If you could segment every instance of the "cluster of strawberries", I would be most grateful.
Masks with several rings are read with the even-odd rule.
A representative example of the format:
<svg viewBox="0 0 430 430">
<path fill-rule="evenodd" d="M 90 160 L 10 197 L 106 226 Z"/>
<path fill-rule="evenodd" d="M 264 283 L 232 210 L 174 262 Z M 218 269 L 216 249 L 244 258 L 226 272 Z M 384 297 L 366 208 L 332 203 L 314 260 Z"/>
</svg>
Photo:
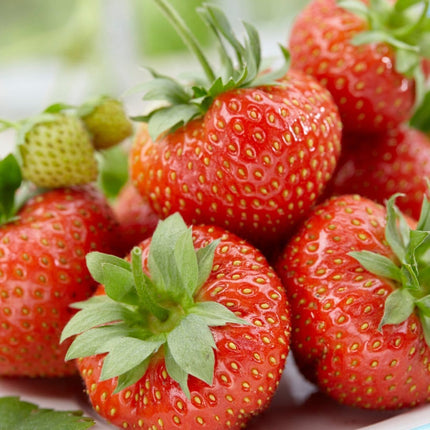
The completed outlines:
<svg viewBox="0 0 430 430">
<path fill-rule="evenodd" d="M 79 370 L 95 411 L 119 428 L 242 428 L 252 417 L 266 408 L 278 386 L 290 347 L 302 374 L 339 402 L 364 408 L 395 409 L 430 401 L 430 286 L 429 257 L 430 205 L 426 197 L 429 174 L 429 136 L 412 125 L 426 126 L 426 106 L 412 119 L 426 76 L 429 30 L 428 0 L 366 1 L 313 0 L 296 19 L 290 36 L 291 68 L 261 71 L 260 37 L 253 26 L 244 22 L 245 42 L 239 41 L 224 12 L 213 6 L 204 6 L 199 12 L 219 42 L 222 70 L 216 73 L 201 47 L 166 0 L 155 0 L 200 61 L 205 77 L 189 86 L 153 71 L 153 80 L 145 85 L 145 101 L 163 101 L 146 114 L 132 119 L 145 123 L 138 128 L 129 156 L 130 183 L 124 187 L 112 210 L 100 193 L 88 185 L 70 187 L 70 182 L 55 183 L 56 190 L 43 192 L 25 203 L 14 219 L 10 197 L 20 185 L 21 175 L 41 186 L 25 172 L 39 168 L 38 177 L 62 178 L 83 165 L 84 148 L 74 146 L 70 132 L 58 132 L 52 117 L 71 120 L 61 112 L 70 107 L 57 104 L 37 119 L 21 125 L 21 168 L 13 157 L 4 159 L 0 171 L 16 172 L 1 190 L 8 199 L 2 205 L 9 222 L 0 228 L 0 375 L 63 376 Z M 100 129 L 118 143 L 131 132 L 121 109 L 89 121 L 94 105 L 72 120 L 84 120 L 83 132 L 92 142 Z M 53 157 L 57 140 L 68 156 Z M 57 168 L 45 176 L 47 160 Z"/>
</svg>

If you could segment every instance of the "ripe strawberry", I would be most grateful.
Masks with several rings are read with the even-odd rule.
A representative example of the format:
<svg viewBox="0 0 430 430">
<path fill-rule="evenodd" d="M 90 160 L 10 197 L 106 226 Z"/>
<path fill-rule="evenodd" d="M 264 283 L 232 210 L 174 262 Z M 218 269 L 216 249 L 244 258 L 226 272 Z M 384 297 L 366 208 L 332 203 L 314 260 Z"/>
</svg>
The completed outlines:
<svg viewBox="0 0 430 430">
<path fill-rule="evenodd" d="M 231 70 L 226 80 L 208 77 L 208 88 L 193 86 L 193 95 L 174 81 L 159 75 L 148 89 L 149 97 L 163 93 L 171 104 L 139 119 L 148 122 L 148 133 L 144 128 L 139 131 L 131 151 L 131 176 L 134 184 L 161 218 L 179 211 L 188 223 L 207 223 L 219 225 L 263 248 L 270 249 L 286 237 L 315 201 L 334 170 L 339 153 L 341 128 L 337 108 L 328 92 L 312 79 L 299 72 L 292 71 L 275 75 L 268 73 L 258 76 L 259 53 L 249 48 L 259 45 L 253 41 L 258 36 L 250 25 L 246 25 L 249 39 L 243 47 L 238 40 L 234 44 L 239 52 L 243 68 L 237 73 Z M 208 6 L 202 13 L 214 29 L 226 24 L 226 17 L 217 9 Z M 171 86 L 175 89 L 174 95 L 167 92 Z M 167 134 L 162 125 L 170 127 Z M 232 33 L 230 28 L 224 32 Z M 185 116 L 178 117 L 178 112 Z"/>
<path fill-rule="evenodd" d="M 382 0 L 377 2 L 360 0 L 345 1 L 327 0 L 313 0 L 296 19 L 291 31 L 290 42 L 292 67 L 307 72 L 328 88 L 339 108 L 344 126 L 346 131 L 374 132 L 393 127 L 410 118 L 414 105 L 416 94 L 421 92 L 420 83 L 423 78 L 418 78 L 422 56 L 430 57 L 430 52 L 425 42 L 428 32 L 430 18 L 425 18 L 425 1 L 405 2 L 394 2 Z M 416 8 L 418 2 L 422 5 L 424 15 L 419 17 L 411 16 L 409 8 L 412 4 Z"/>
<path fill-rule="evenodd" d="M 126 255 L 136 245 L 153 234 L 159 220 L 159 217 L 153 211 L 148 202 L 144 201 L 132 183 L 127 183 L 121 190 L 113 206 L 114 211 L 119 224 L 118 232 L 119 236 L 116 247 L 119 249 L 119 255 Z"/>
<path fill-rule="evenodd" d="M 279 382 L 289 348 L 289 315 L 284 288 L 261 253 L 238 237 L 217 227 L 203 226 L 187 227 L 178 213 L 160 222 L 152 237 L 133 249 L 130 256 L 131 262 L 101 253 L 88 254 L 88 266 L 94 278 L 104 284 L 93 298 L 75 305 L 80 310 L 64 329 L 62 339 L 78 334 L 68 352 L 67 359 L 79 358 L 78 366 L 95 410 L 110 422 L 121 428 L 149 428 L 190 429 L 202 426 L 211 429 L 241 429 L 247 420 L 267 406 Z"/>
<path fill-rule="evenodd" d="M 347 134 L 343 136 L 342 145 L 342 152 L 337 169 L 329 185 L 325 194 L 359 194 L 382 204 L 395 193 L 404 194 L 396 200 L 398 207 L 405 213 L 416 219 L 419 219 L 423 197 L 428 188 L 427 181 L 430 177 L 430 139 L 425 134 L 406 125 L 402 125 L 385 133 L 363 136 L 356 134 Z"/>
<path fill-rule="evenodd" d="M 321 390 L 343 403 L 365 408 L 393 409 L 412 406 L 429 401 L 430 371 L 430 330 L 428 284 L 428 256 L 430 205 L 425 199 L 423 213 L 416 230 L 411 230 L 408 224 L 415 225 L 412 221 L 402 217 L 394 203 L 395 196 L 388 202 L 386 210 L 375 202 L 356 195 L 344 195 L 327 201 L 316 209 L 286 247 L 276 266 L 277 270 L 287 289 L 287 294 L 291 301 L 293 319 L 295 323 L 292 335 L 292 347 L 296 360 L 305 375 L 319 386 Z"/>
<path fill-rule="evenodd" d="M 94 150 L 88 133 L 80 119 L 74 116 L 60 113 L 48 113 L 40 116 L 37 122 L 28 124 L 22 131 L 22 141 L 18 146 L 22 161 L 22 171 L 24 178 L 32 182 L 39 187 L 54 188 L 85 184 L 94 181 L 97 177 L 97 164 L 94 154 Z"/>
<path fill-rule="evenodd" d="M 78 113 L 91 135 L 94 147 L 99 150 L 108 148 L 118 144 L 124 140 L 132 134 L 132 125 L 125 112 L 123 105 L 120 101 L 106 96 L 104 96 L 88 102 L 81 106 Z"/>
<path fill-rule="evenodd" d="M 60 334 L 64 326 L 74 312 L 69 306 L 72 302 L 85 299 L 92 293 L 96 285 L 89 275 L 85 265 L 85 253 L 95 250 L 110 252 L 114 226 L 113 214 L 101 194 L 88 186 L 65 189 L 51 190 L 30 199 L 19 211 L 15 219 L 0 227 L 0 375 L 15 376 L 61 376 L 75 373 L 76 369 L 72 364 L 63 362 L 68 344 L 59 345 Z M 10 164 L 8 173 L 12 173 Z"/>
</svg>

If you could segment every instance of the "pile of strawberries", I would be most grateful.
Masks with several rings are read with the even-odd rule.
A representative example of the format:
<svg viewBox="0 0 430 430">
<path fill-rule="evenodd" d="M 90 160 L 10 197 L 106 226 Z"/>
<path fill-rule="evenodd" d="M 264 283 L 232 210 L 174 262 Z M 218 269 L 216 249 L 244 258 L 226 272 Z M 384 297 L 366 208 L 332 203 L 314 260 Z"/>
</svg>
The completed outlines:
<svg viewBox="0 0 430 430">
<path fill-rule="evenodd" d="M 258 32 L 246 22 L 244 42 L 240 42 L 223 11 L 211 5 L 198 10 L 219 44 L 221 70 L 217 72 L 195 38 L 166 0 L 155 0 L 199 60 L 204 76 L 189 85 L 151 70 L 154 79 L 143 86 L 145 100 L 155 103 L 145 115 L 131 118 L 139 123 L 129 156 L 130 180 L 112 206 L 92 184 L 98 168 L 94 156 L 128 137 L 131 128 L 120 105 L 104 98 L 75 109 L 64 104 L 54 105 L 38 117 L 17 124 L 1 123 L 18 128 L 19 160 L 10 155 L 0 164 L 2 208 L 3 224 L 0 228 L 0 376 L 63 376 L 79 371 L 95 411 L 118 428 L 183 428 L 242 429 L 251 417 L 266 409 L 277 388 L 290 349 L 301 372 L 328 395 L 345 404 L 368 409 L 397 409 L 430 401 L 430 203 L 427 198 L 430 175 L 430 97 L 423 93 L 429 72 L 429 0 L 313 0 L 296 19 L 286 48 L 281 49 L 288 66 L 263 70 Z M 37 194 L 20 207 L 12 200 L 23 178 L 37 186 L 29 189 Z"/>
</svg>

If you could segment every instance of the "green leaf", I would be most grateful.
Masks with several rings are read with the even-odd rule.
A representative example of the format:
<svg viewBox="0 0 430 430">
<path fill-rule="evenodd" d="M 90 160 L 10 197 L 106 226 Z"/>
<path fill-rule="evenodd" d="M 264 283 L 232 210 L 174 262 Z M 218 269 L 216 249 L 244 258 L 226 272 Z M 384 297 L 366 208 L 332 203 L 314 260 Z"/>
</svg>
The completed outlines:
<svg viewBox="0 0 430 430">
<path fill-rule="evenodd" d="M 170 377 L 177 382 L 188 399 L 191 397 L 188 385 L 188 373 L 182 369 L 179 365 L 174 359 L 170 350 L 167 343 L 164 350 L 165 352 L 165 361 L 166 369 Z"/>
<path fill-rule="evenodd" d="M 51 430 L 55 429 L 62 430 L 82 430 L 92 428 L 95 424 L 94 420 L 84 416 L 82 411 L 56 411 L 52 409 L 41 408 L 35 404 L 22 400 L 18 397 L 9 396 L 0 398 L 0 430 Z"/>
<path fill-rule="evenodd" d="M 161 299 L 162 299 L 158 293 L 158 290 L 155 283 L 143 272 L 142 251 L 139 247 L 135 246 L 131 251 L 133 279 L 139 301 L 139 307 L 141 311 L 148 312 L 156 317 L 158 320 L 163 321 L 168 320 L 169 312 L 159 304 Z"/>
<path fill-rule="evenodd" d="M 423 329 L 425 339 L 428 346 L 430 346 L 430 317 L 420 313 L 420 318 Z"/>
<path fill-rule="evenodd" d="M 200 113 L 199 109 L 196 105 L 190 104 L 178 104 L 180 105 L 175 105 L 162 109 L 160 109 L 152 113 L 148 121 L 148 131 L 151 137 L 155 141 L 162 133 L 181 126 L 189 122 L 189 121 Z"/>
<path fill-rule="evenodd" d="M 191 97 L 190 93 L 187 92 L 182 85 L 172 78 L 165 76 L 167 77 L 159 77 L 143 84 L 140 89 L 145 93 L 143 99 L 146 100 L 164 100 L 170 103 L 177 104 L 184 104 L 189 101 Z"/>
<path fill-rule="evenodd" d="M 381 277 L 391 279 L 400 282 L 401 278 L 400 268 L 390 259 L 384 256 L 367 250 L 361 251 L 355 251 L 348 254 L 359 262 L 365 269 L 374 274 Z"/>
<path fill-rule="evenodd" d="M 395 199 L 401 194 L 395 194 L 388 200 L 386 205 L 387 211 L 387 219 L 385 231 L 385 236 L 388 243 L 393 251 L 400 261 L 404 264 L 406 255 L 406 248 L 405 235 L 402 231 L 402 227 L 398 225 L 403 217 L 400 217 L 399 211 L 395 204 Z"/>
<path fill-rule="evenodd" d="M 356 15 L 360 16 L 365 19 L 367 19 L 369 13 L 366 4 L 359 0 L 338 0 L 337 3 L 338 6 L 346 10 L 351 12 Z"/>
<path fill-rule="evenodd" d="M 215 359 L 213 349 L 216 347 L 210 330 L 201 317 L 193 314 L 189 314 L 181 320 L 180 324 L 167 335 L 167 343 L 173 358 L 176 363 L 181 367 L 183 371 L 200 379 L 210 385 L 212 384 L 214 371 Z"/>
<path fill-rule="evenodd" d="M 43 112 L 46 113 L 51 113 L 53 114 L 61 112 L 64 110 L 75 109 L 76 107 L 72 105 L 63 103 L 59 102 L 61 103 L 58 103 L 52 104 L 46 108 Z"/>
<path fill-rule="evenodd" d="M 180 290 L 181 285 L 179 272 L 176 265 L 175 252 L 175 247 L 178 240 L 188 228 L 180 215 L 176 213 L 164 220 L 159 222 L 152 236 L 148 258 L 148 266 L 151 278 L 156 286 L 158 291 L 162 296 L 167 297 L 180 298 L 184 292 Z"/>
<path fill-rule="evenodd" d="M 384 42 L 398 49 L 415 53 L 418 53 L 419 49 L 418 47 L 407 43 L 397 39 L 387 32 L 380 30 L 371 30 L 359 33 L 350 41 L 354 45 L 370 44 L 376 42 Z"/>
<path fill-rule="evenodd" d="M 129 320 L 133 320 L 135 318 L 135 314 L 130 310 L 118 303 L 111 301 L 90 306 L 82 309 L 72 317 L 63 329 L 60 342 L 61 342 L 70 337 L 81 333 L 94 327 L 104 325 L 109 323 Z"/>
<path fill-rule="evenodd" d="M 415 69 L 420 65 L 421 59 L 418 49 L 415 53 L 409 50 L 399 49 L 396 54 L 395 67 L 397 72 L 413 79 Z"/>
<path fill-rule="evenodd" d="M 190 227 L 179 236 L 176 241 L 173 254 L 178 272 L 181 288 L 184 292 L 185 303 L 192 304 L 192 297 L 198 285 L 199 271 L 198 262 L 192 236 L 192 229 Z"/>
<path fill-rule="evenodd" d="M 131 271 L 131 267 L 130 263 L 123 259 L 112 255 L 95 251 L 96 252 L 91 252 L 86 255 L 86 263 L 89 271 L 94 280 L 103 285 L 105 280 L 104 276 L 105 274 L 103 268 L 103 264 L 108 264 L 115 265 L 125 270 Z"/>
<path fill-rule="evenodd" d="M 121 190 L 127 182 L 129 178 L 128 169 L 128 154 L 121 146 L 117 145 L 105 150 L 97 151 L 97 157 L 99 170 L 98 181 L 98 185 L 108 199 L 115 199 Z"/>
<path fill-rule="evenodd" d="M 422 313 L 428 317 L 430 317 L 430 294 L 429 294 L 417 300 L 416 301 L 415 303 Z"/>
<path fill-rule="evenodd" d="M 107 263 L 103 263 L 102 267 L 104 283 L 106 294 L 112 299 L 116 301 L 132 304 L 138 304 L 138 296 L 135 287 L 133 275 L 131 271 L 115 264 Z"/>
<path fill-rule="evenodd" d="M 405 263 L 401 266 L 401 270 L 400 270 L 402 278 L 401 280 L 401 284 L 404 289 L 408 289 L 412 292 L 418 293 L 421 289 L 419 281 L 418 274 L 417 270 L 410 264 Z"/>
<path fill-rule="evenodd" d="M 380 330 L 384 325 L 391 324 L 399 324 L 403 322 L 413 313 L 415 305 L 414 301 L 414 297 L 409 293 L 407 289 L 401 288 L 394 290 L 387 298 L 385 303 L 384 314 L 379 326 Z"/>
<path fill-rule="evenodd" d="M 196 290 L 202 286 L 206 282 L 209 277 L 213 267 L 213 263 L 215 251 L 218 246 L 221 240 L 219 239 L 213 241 L 206 246 L 198 249 L 196 253 L 198 265 L 198 277 L 197 286 Z M 196 292 L 194 290 L 193 294 Z"/>
<path fill-rule="evenodd" d="M 103 381 L 123 374 L 133 369 L 142 364 L 142 362 L 155 353 L 164 342 L 164 340 L 146 340 L 130 337 L 119 337 L 117 338 L 113 338 L 103 345 L 103 352 L 109 351 L 104 360 L 100 380 Z"/>
<path fill-rule="evenodd" d="M 426 231 L 430 231 L 430 204 L 429 200 L 425 194 L 423 198 L 422 206 L 420 215 L 416 229 L 419 230 Z"/>
<path fill-rule="evenodd" d="M 198 302 L 192 307 L 188 311 L 188 312 L 199 316 L 203 320 L 206 325 L 211 326 L 223 326 L 231 323 L 245 325 L 249 325 L 250 323 L 244 319 L 240 318 L 226 307 L 218 302 L 207 301 L 205 302 Z"/>
<path fill-rule="evenodd" d="M 417 108 L 413 116 L 410 121 L 411 126 L 426 133 L 430 133 L 430 91 L 427 91 L 420 106 Z"/>
<path fill-rule="evenodd" d="M 422 3 L 422 0 L 397 0 L 394 6 L 395 10 L 399 12 L 402 12 L 406 10 L 415 5 Z"/>
<path fill-rule="evenodd" d="M 134 332 L 130 327 L 122 323 L 117 323 L 111 325 L 92 328 L 80 334 L 74 339 L 69 348 L 66 355 L 66 360 L 70 360 L 82 357 L 95 356 L 105 343 L 111 338 L 129 336 Z"/>
<path fill-rule="evenodd" d="M 117 393 L 130 386 L 138 382 L 145 374 L 149 365 L 150 359 L 146 359 L 139 364 L 135 367 L 124 373 L 118 376 L 118 380 L 117 385 L 113 393 Z"/>
<path fill-rule="evenodd" d="M 15 214 L 15 195 L 22 182 L 22 176 L 20 167 L 14 155 L 10 154 L 0 161 L 0 223 L 2 224 L 7 222 L 13 218 Z"/>
</svg>

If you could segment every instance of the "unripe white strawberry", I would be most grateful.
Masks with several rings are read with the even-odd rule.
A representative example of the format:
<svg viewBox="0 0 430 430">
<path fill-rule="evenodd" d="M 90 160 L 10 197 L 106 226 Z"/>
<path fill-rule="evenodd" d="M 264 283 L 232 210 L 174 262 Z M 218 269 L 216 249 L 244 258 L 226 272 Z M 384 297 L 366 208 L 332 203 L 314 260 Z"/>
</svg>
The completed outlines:
<svg viewBox="0 0 430 430">
<path fill-rule="evenodd" d="M 52 188 L 72 186 L 92 182 L 97 178 L 98 171 L 94 148 L 91 142 L 91 138 L 82 121 L 76 116 L 66 115 L 59 113 L 51 114 L 49 120 L 35 123 L 24 135 L 19 147 L 22 161 L 21 165 L 23 177 L 40 187 Z"/>
<path fill-rule="evenodd" d="M 120 143 L 132 134 L 132 125 L 127 116 L 124 110 L 123 104 L 119 101 L 115 99 L 107 97 L 102 97 L 97 103 L 88 103 L 89 109 L 82 109 L 81 117 L 85 124 L 91 135 L 93 144 L 96 149 L 105 149 Z"/>
</svg>

